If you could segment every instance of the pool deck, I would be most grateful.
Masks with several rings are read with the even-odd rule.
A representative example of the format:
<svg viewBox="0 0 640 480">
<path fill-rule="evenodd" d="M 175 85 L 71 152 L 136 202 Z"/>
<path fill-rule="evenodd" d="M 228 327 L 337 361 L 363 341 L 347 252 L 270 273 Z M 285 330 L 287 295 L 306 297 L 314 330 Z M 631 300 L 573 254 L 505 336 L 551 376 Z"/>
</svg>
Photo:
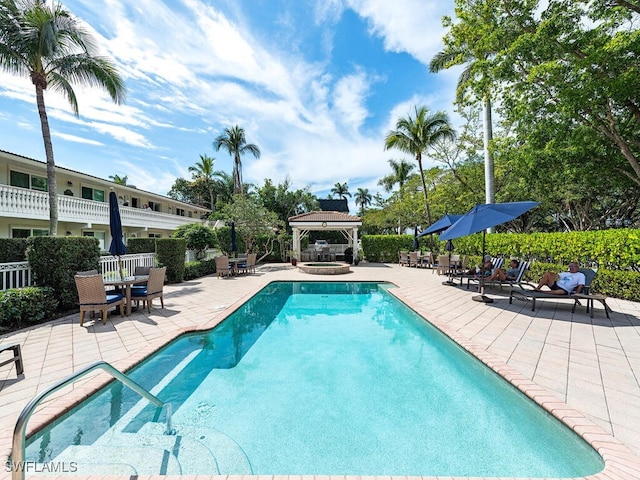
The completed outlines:
<svg viewBox="0 0 640 480">
<path fill-rule="evenodd" d="M 536 312 L 531 312 L 531 303 L 517 299 L 509 305 L 509 289 L 487 291 L 495 303 L 488 304 L 472 301 L 475 291 L 441 284 L 445 278 L 427 269 L 401 267 L 397 265 L 360 263 L 349 274 L 324 276 L 306 274 L 287 264 L 259 265 L 255 274 L 228 278 L 207 277 L 165 287 L 165 308 L 161 310 L 157 299 L 150 315 L 144 310 L 135 311 L 129 318 L 111 314 L 106 325 L 86 319 L 82 328 L 77 314 L 0 336 L 0 344 L 21 343 L 25 374 L 17 378 L 14 364 L 0 367 L 0 459 L 4 464 L 10 452 L 13 429 L 20 412 L 37 393 L 92 362 L 103 360 L 125 371 L 182 332 L 213 327 L 265 285 L 275 280 L 334 281 L 387 281 L 396 284 L 393 293 L 555 415 L 561 418 L 600 452 L 606 463 L 605 471 L 586 478 L 593 480 L 640 480 L 640 303 L 613 299 L 606 300 L 613 310 L 608 320 L 600 305 L 596 304 L 594 319 L 581 306 L 572 314 L 572 302 L 538 301 Z M 29 431 L 69 408 L 109 379 L 105 373 L 93 373 L 55 394 L 39 408 L 29 421 Z M 285 480 L 287 476 L 227 476 L 228 480 Z M 137 479 L 162 480 L 170 477 L 140 475 Z M 9 479 L 11 475 L 3 467 L 0 480 Z M 323 480 L 357 478 L 322 476 Z M 314 476 L 296 476 L 298 480 L 312 480 Z M 116 475 L 86 478 L 117 479 Z M 402 477 L 367 477 L 388 480 Z M 453 477 L 422 477 L 449 480 Z M 77 480 L 84 476 L 68 476 Z M 210 477 L 199 475 L 198 480 Z"/>
</svg>

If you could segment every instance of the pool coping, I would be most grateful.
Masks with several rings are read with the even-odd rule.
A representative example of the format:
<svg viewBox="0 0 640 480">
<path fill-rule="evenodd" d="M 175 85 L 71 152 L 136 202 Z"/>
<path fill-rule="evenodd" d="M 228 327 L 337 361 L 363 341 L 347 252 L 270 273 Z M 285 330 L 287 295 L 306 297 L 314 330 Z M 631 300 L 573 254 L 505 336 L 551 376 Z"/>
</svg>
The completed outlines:
<svg viewBox="0 0 640 480">
<path fill-rule="evenodd" d="M 629 448 L 583 414 L 569 406 L 555 395 L 543 388 L 491 353 L 486 351 L 451 328 L 436 315 L 432 313 L 426 318 L 424 307 L 416 304 L 404 295 L 402 289 L 392 282 L 387 282 L 397 287 L 387 290 L 461 347 L 517 388 L 546 411 L 561 421 L 596 450 L 603 459 L 605 466 L 603 470 L 593 475 L 577 478 L 587 480 L 636 480 L 640 478 L 640 459 Z M 78 382 L 72 392 L 56 393 L 31 417 L 26 434 L 30 435 L 63 414 L 110 382 L 113 378 L 101 372 Z M 207 330 L 215 327 L 237 310 L 263 287 L 274 282 L 291 280 L 269 280 L 243 296 L 213 318 L 200 325 L 181 328 L 157 338 L 131 356 L 113 363 L 118 370 L 127 371 L 174 339 L 186 333 Z M 396 476 L 264 475 L 185 475 L 173 477 L 185 480 L 200 480 L 206 478 L 236 480 L 297 480 L 320 479 L 325 480 L 366 479 L 381 479 L 466 480 L 479 479 L 484 477 L 420 476 L 412 477 Z M 113 475 L 105 476 L 59 475 L 55 478 L 92 479 L 119 479 L 128 478 Z M 138 480 L 166 480 L 172 476 L 150 475 L 138 475 Z M 306 279 L 297 281 L 355 281 L 339 279 Z M 5 450 L 0 454 L 6 461 L 10 452 Z M 11 474 L 5 471 L 0 478 L 11 478 Z M 517 480 L 526 480 L 530 477 L 517 477 Z M 499 477 L 504 480 L 508 480 L 514 477 Z M 63 401 L 51 402 L 62 397 Z M 3 431 L 3 437 L 8 435 Z"/>
</svg>

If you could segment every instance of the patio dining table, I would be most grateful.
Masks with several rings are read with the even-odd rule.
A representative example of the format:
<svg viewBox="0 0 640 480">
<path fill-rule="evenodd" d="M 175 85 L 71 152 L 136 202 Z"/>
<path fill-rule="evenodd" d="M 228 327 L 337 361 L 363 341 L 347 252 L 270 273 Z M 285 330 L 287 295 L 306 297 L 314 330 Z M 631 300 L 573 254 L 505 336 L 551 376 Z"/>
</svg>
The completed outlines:
<svg viewBox="0 0 640 480">
<path fill-rule="evenodd" d="M 137 276 L 129 276 L 121 278 L 115 277 L 104 277 L 103 280 L 105 286 L 114 286 L 118 288 L 124 288 L 125 292 L 126 304 L 126 315 L 130 317 L 132 309 L 131 302 L 131 289 L 132 285 L 146 283 L 150 277 L 147 275 L 139 275 Z"/>
</svg>

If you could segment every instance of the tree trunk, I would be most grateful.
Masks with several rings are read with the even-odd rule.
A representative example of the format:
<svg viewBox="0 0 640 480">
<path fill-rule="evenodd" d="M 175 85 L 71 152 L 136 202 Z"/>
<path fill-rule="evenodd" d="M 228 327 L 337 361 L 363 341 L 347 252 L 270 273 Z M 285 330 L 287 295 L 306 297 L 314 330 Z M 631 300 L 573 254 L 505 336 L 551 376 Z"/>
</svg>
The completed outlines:
<svg viewBox="0 0 640 480">
<path fill-rule="evenodd" d="M 485 204 L 495 204 L 494 170 L 494 162 L 492 153 L 490 149 L 490 143 L 492 140 L 492 107 L 490 98 L 487 94 L 485 98 L 484 107 L 484 116 L 483 120 L 484 134 L 485 184 Z M 487 233 L 494 233 L 494 228 L 488 228 Z"/>
<path fill-rule="evenodd" d="M 427 219 L 427 224 L 431 226 L 431 221 L 430 210 L 428 200 L 428 196 L 425 178 L 424 173 L 422 166 L 421 156 L 420 152 L 416 157 L 416 158 L 420 172 L 421 182 L 422 180 L 423 191 L 425 203 L 425 207 Z"/>
<path fill-rule="evenodd" d="M 234 170 L 233 174 L 234 180 L 234 193 L 242 195 L 243 193 L 243 189 L 241 171 L 241 161 L 240 156 L 237 151 L 234 156 Z"/>
<path fill-rule="evenodd" d="M 49 199 L 50 218 L 49 233 L 50 236 L 57 236 L 58 224 L 58 213 L 57 194 L 55 164 L 53 150 L 49 125 L 44 102 L 44 89 L 40 86 L 36 84 L 36 93 L 37 105 L 41 123 L 41 127 L 45 150 L 47 166 L 47 183 Z"/>
</svg>

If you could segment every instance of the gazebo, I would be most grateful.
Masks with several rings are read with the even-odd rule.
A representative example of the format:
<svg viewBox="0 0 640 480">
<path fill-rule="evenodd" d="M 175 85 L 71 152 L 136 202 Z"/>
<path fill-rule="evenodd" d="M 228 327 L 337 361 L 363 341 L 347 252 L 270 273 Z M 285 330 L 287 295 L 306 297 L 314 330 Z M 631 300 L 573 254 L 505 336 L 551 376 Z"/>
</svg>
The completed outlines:
<svg viewBox="0 0 640 480">
<path fill-rule="evenodd" d="M 359 258 L 358 245 L 358 229 L 362 224 L 362 218 L 337 211 L 314 211 L 291 217 L 288 220 L 293 232 L 293 249 L 297 259 L 301 259 L 301 239 L 308 235 L 310 231 L 340 231 L 347 240 L 348 244 L 353 250 L 353 256 L 354 262 Z"/>
</svg>

